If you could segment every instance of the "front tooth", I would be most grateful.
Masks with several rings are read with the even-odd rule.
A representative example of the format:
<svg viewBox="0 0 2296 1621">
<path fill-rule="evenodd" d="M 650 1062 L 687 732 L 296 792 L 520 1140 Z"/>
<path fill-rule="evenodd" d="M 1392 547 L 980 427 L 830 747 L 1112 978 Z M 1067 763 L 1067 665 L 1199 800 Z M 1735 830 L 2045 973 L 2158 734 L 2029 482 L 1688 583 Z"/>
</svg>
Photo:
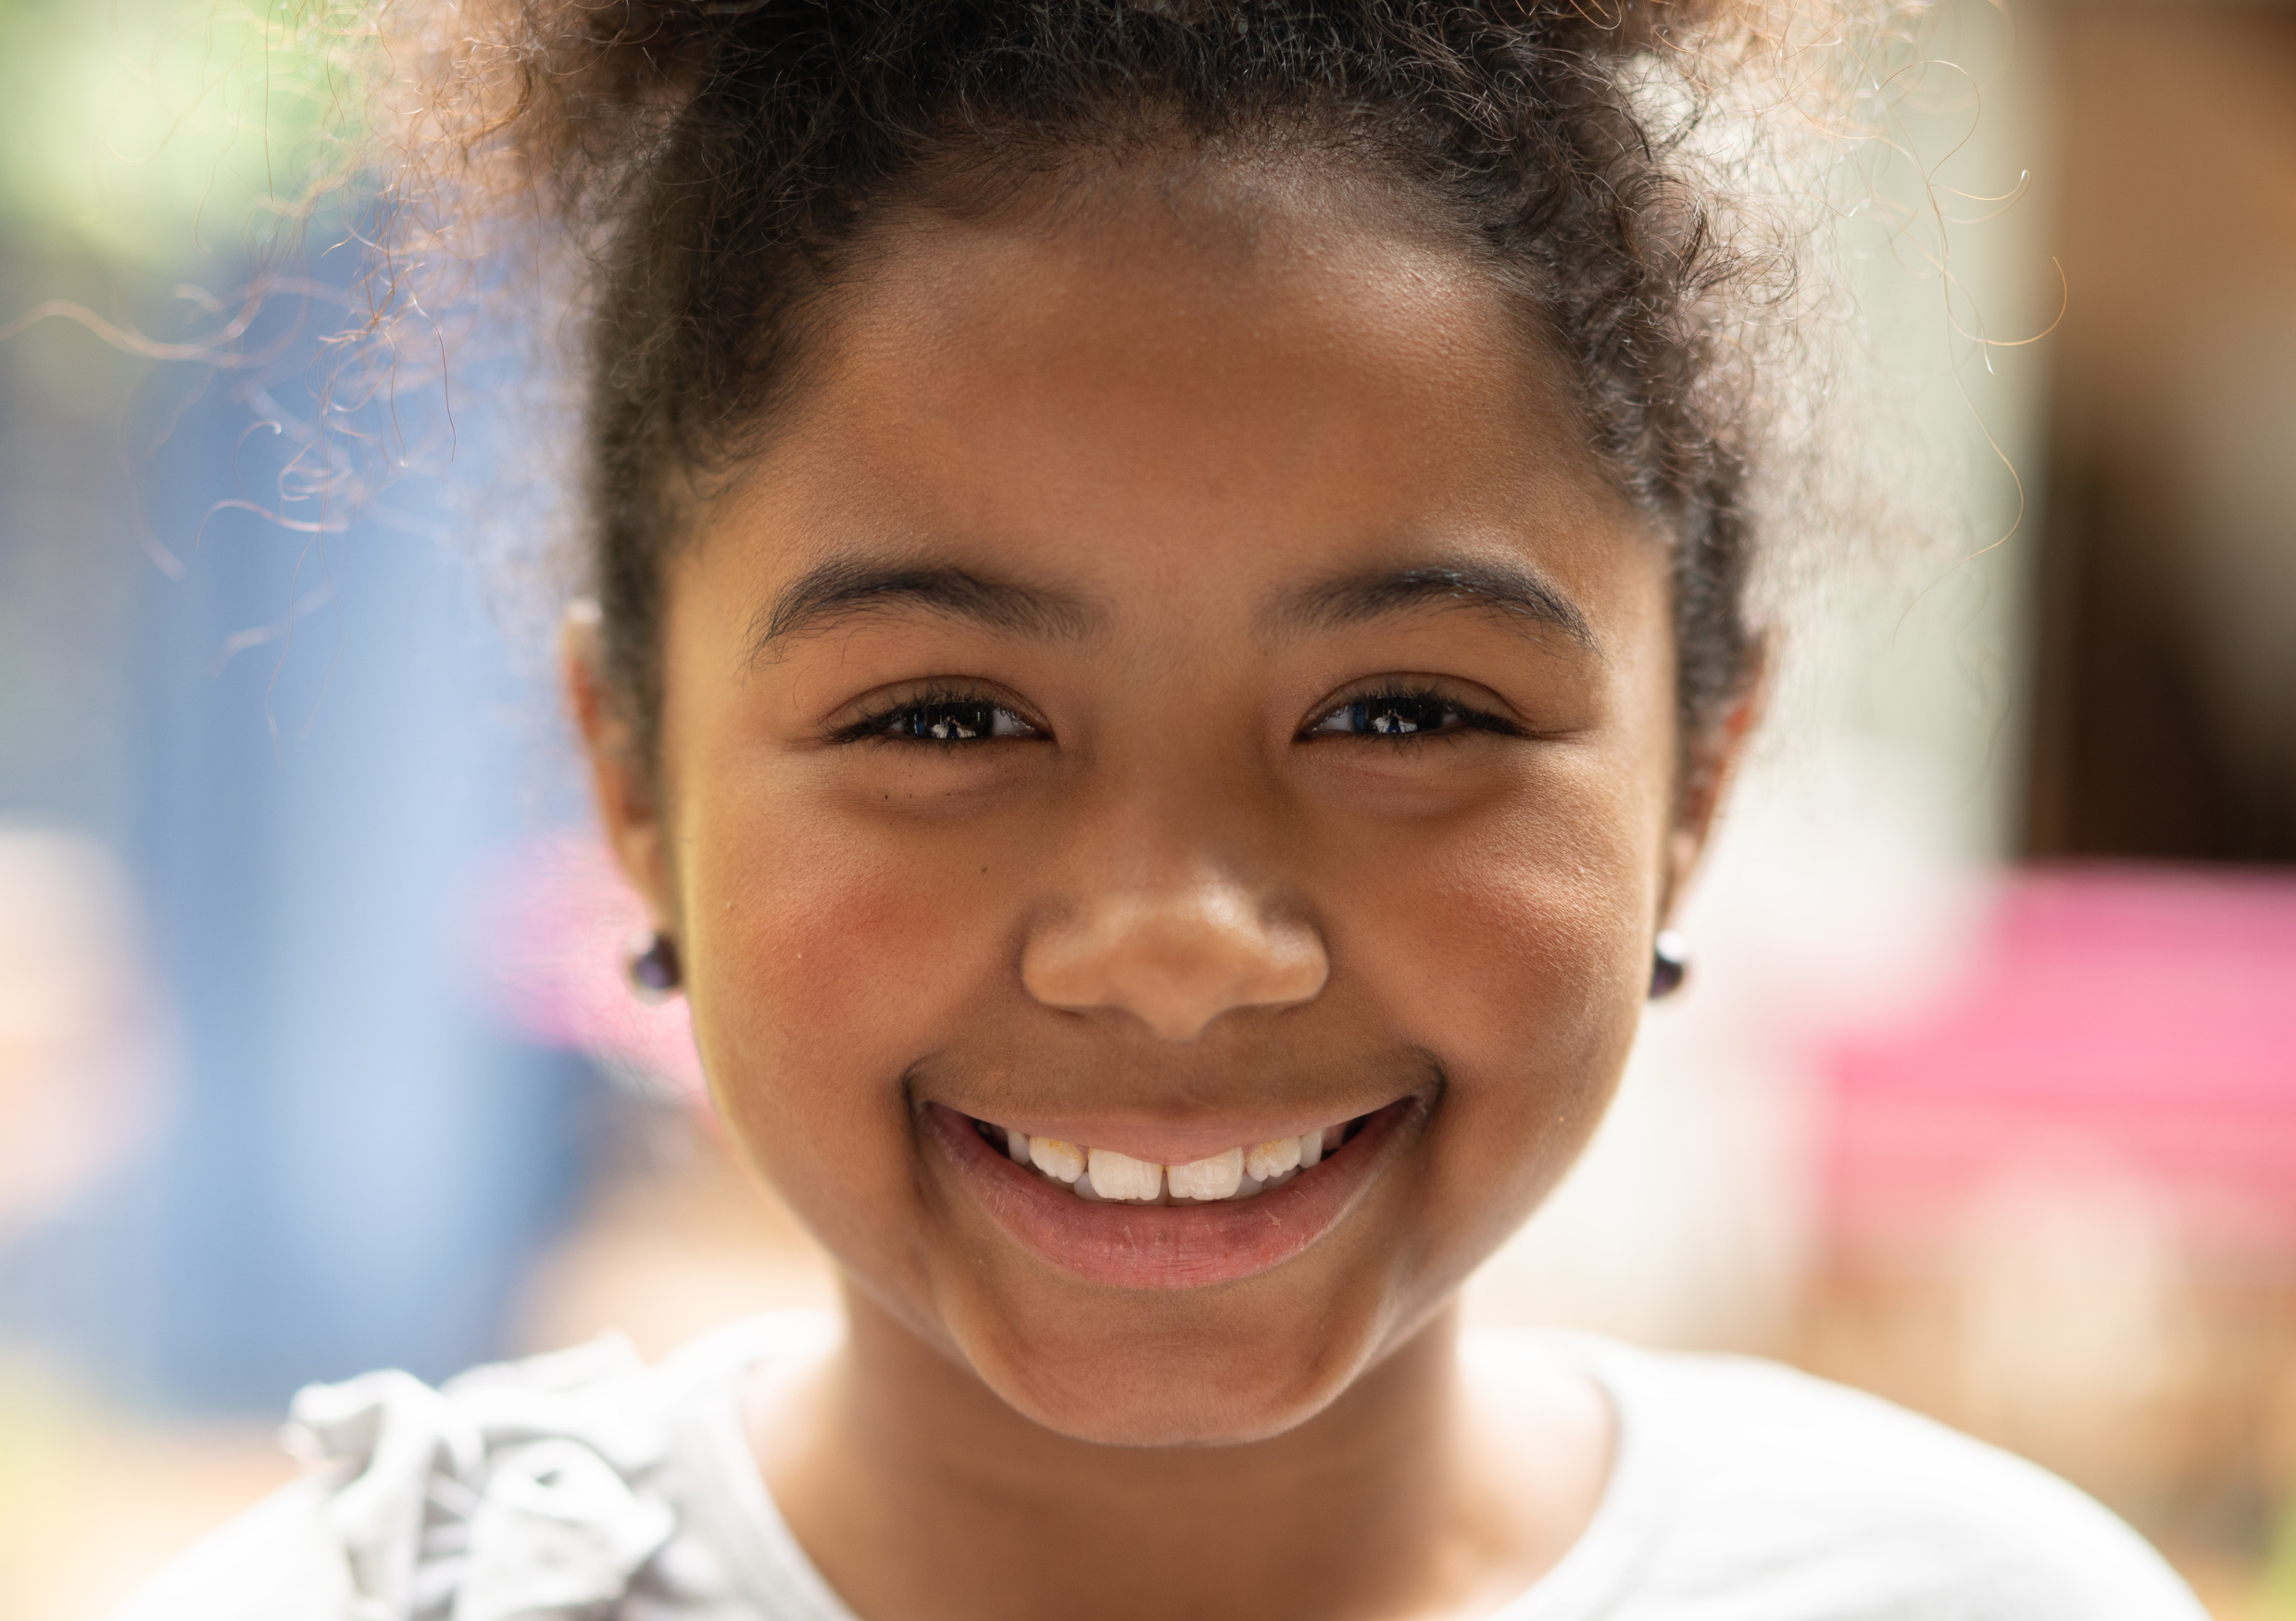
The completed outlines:
<svg viewBox="0 0 2296 1621">
<path fill-rule="evenodd" d="M 1299 1150 L 1298 1166 L 1302 1169 L 1312 1167 L 1319 1162 L 1324 1151 L 1323 1131 L 1318 1130 L 1300 1136 L 1297 1140 Z"/>
<path fill-rule="evenodd" d="M 1158 1198 L 1161 1188 L 1164 1168 L 1156 1162 L 1140 1161 L 1112 1150 L 1091 1149 L 1089 1155 L 1089 1169 L 1094 1187 L 1106 1200 L 1150 1200 Z"/>
<path fill-rule="evenodd" d="M 1012 1128 L 1004 1128 L 1010 1156 L 1014 1162 L 1025 1165 L 1033 1162 L 1030 1140 L 1026 1134 Z"/>
<path fill-rule="evenodd" d="M 1165 1168 L 1170 1191 L 1175 1197 L 1206 1200 L 1229 1199 L 1237 1193 L 1245 1169 L 1245 1150 L 1239 1147 L 1212 1157 Z"/>
<path fill-rule="evenodd" d="M 1073 1185 L 1073 1189 L 1079 1198 L 1090 1201 L 1102 1201 L 1101 1196 L 1095 1188 L 1092 1178 L 1088 1173 L 1079 1176 Z"/>
<path fill-rule="evenodd" d="M 1084 1150 L 1063 1140 L 1043 1137 L 1028 1138 L 1028 1150 L 1031 1162 L 1040 1171 L 1065 1183 L 1073 1184 L 1085 1170 L 1086 1162 Z"/>
<path fill-rule="evenodd" d="M 1245 1160 L 1244 1168 L 1246 1174 L 1262 1182 L 1294 1169 L 1301 1161 L 1301 1145 L 1299 1137 L 1285 1137 L 1257 1144 L 1251 1148 Z"/>
</svg>

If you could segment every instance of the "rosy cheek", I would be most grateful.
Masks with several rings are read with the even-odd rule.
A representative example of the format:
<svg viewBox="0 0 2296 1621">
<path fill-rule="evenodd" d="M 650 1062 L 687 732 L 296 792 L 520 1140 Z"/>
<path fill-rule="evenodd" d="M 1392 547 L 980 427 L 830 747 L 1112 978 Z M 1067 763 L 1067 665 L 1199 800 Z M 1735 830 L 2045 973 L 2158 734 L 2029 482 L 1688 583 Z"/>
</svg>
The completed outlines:
<svg viewBox="0 0 2296 1621">
<path fill-rule="evenodd" d="M 816 866 L 784 857 L 766 870 L 732 869 L 715 885 L 697 873 L 692 893 L 717 897 L 706 919 L 693 919 L 696 1033 L 720 1109 L 737 1139 L 816 1236 L 852 1264 L 881 1270 L 905 1230 L 910 1138 L 899 1078 L 919 1052 L 914 1015 L 900 1017 L 903 986 L 938 988 L 926 947 L 934 924 L 905 898 L 908 887 L 892 870 L 856 863 Z"/>
<path fill-rule="evenodd" d="M 1433 841 L 1427 857 L 1358 886 L 1351 931 L 1371 972 L 1369 982 L 1404 1038 L 1439 1056 L 1454 1076 L 1457 1108 L 1481 1115 L 1548 1113 L 1590 1107 L 1585 1077 L 1612 1073 L 1606 1059 L 1630 1039 L 1634 1022 L 1633 961 L 1640 913 L 1620 898 L 1647 889 L 1647 862 L 1630 826 L 1589 836 L 1586 820 L 1569 815 L 1497 815 Z"/>
<path fill-rule="evenodd" d="M 762 860 L 723 861 L 718 873 L 694 872 L 689 893 L 708 898 L 689 923 L 704 1046 L 721 1090 L 770 1089 L 775 1096 L 748 1101 L 775 1114 L 825 1123 L 832 1117 L 856 1125 L 856 1112 L 877 1114 L 897 1102 L 899 1076 L 983 990 L 969 961 L 985 927 L 976 887 L 910 852 L 801 818 L 777 818 L 773 836 L 696 838 L 696 848 L 771 850 Z"/>
</svg>

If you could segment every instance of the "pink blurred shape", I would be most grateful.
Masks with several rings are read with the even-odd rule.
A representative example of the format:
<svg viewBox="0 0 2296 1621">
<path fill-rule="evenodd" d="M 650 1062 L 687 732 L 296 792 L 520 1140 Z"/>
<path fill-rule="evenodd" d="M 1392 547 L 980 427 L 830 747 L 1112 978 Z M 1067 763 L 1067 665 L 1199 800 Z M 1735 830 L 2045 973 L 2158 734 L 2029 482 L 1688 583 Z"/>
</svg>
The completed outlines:
<svg viewBox="0 0 2296 1621">
<path fill-rule="evenodd" d="M 2151 1186 L 2172 1199 L 2191 1238 L 2244 1252 L 2296 1253 L 2296 874 L 2103 865 L 2032 869 L 2009 878 L 1963 988 L 1907 1025 L 1842 1040 L 1830 1051 L 1824 1150 L 1829 1212 L 1838 1237 L 1886 1239 L 1933 1225 L 1939 1213 L 2027 1168 L 2082 1162 Z"/>
<path fill-rule="evenodd" d="M 649 927 L 646 911 L 598 839 L 556 833 L 511 846 L 481 879 L 481 929 L 491 1009 L 509 1028 L 536 1044 L 585 1051 L 642 1089 L 696 1102 L 707 1091 L 684 998 L 648 1006 L 634 997 L 623 971 L 627 952 Z"/>
</svg>

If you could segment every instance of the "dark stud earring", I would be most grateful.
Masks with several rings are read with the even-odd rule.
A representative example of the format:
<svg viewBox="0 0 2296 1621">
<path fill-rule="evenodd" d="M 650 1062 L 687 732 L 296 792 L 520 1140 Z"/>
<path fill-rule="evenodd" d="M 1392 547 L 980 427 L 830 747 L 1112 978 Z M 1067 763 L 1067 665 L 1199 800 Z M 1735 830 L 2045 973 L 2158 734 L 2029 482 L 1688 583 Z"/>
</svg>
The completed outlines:
<svg viewBox="0 0 2296 1621">
<path fill-rule="evenodd" d="M 1668 997 L 1679 989 L 1686 980 L 1691 958 L 1691 947 L 1687 936 L 1678 931 L 1667 929 L 1659 931 L 1654 940 L 1652 967 L 1648 995 L 1652 1000 Z"/>
<path fill-rule="evenodd" d="M 659 1003 L 677 991 L 682 984 L 682 969 L 675 944 L 666 932 L 655 931 L 634 940 L 625 960 L 625 973 L 634 995 L 642 1002 Z"/>
</svg>

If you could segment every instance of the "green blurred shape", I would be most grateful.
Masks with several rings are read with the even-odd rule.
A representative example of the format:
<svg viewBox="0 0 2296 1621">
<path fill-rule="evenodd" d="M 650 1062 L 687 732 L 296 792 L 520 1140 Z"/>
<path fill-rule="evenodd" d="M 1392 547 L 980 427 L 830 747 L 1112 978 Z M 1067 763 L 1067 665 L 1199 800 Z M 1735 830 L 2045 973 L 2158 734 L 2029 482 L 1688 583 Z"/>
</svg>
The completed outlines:
<svg viewBox="0 0 2296 1621">
<path fill-rule="evenodd" d="M 0 220 L 34 250 L 87 252 L 121 266 L 177 266 L 192 256 L 215 252 L 232 259 L 293 228 L 315 193 L 345 176 L 358 147 L 375 58 L 370 7 L 317 0 L 280 0 L 269 5 L 201 0 L 0 0 Z"/>
<path fill-rule="evenodd" d="M 2263 1616 L 2296 1621 L 2296 1489 L 2290 1489 L 2282 1505 L 2278 1527 L 2258 1589 L 2259 1604 Z"/>
</svg>

